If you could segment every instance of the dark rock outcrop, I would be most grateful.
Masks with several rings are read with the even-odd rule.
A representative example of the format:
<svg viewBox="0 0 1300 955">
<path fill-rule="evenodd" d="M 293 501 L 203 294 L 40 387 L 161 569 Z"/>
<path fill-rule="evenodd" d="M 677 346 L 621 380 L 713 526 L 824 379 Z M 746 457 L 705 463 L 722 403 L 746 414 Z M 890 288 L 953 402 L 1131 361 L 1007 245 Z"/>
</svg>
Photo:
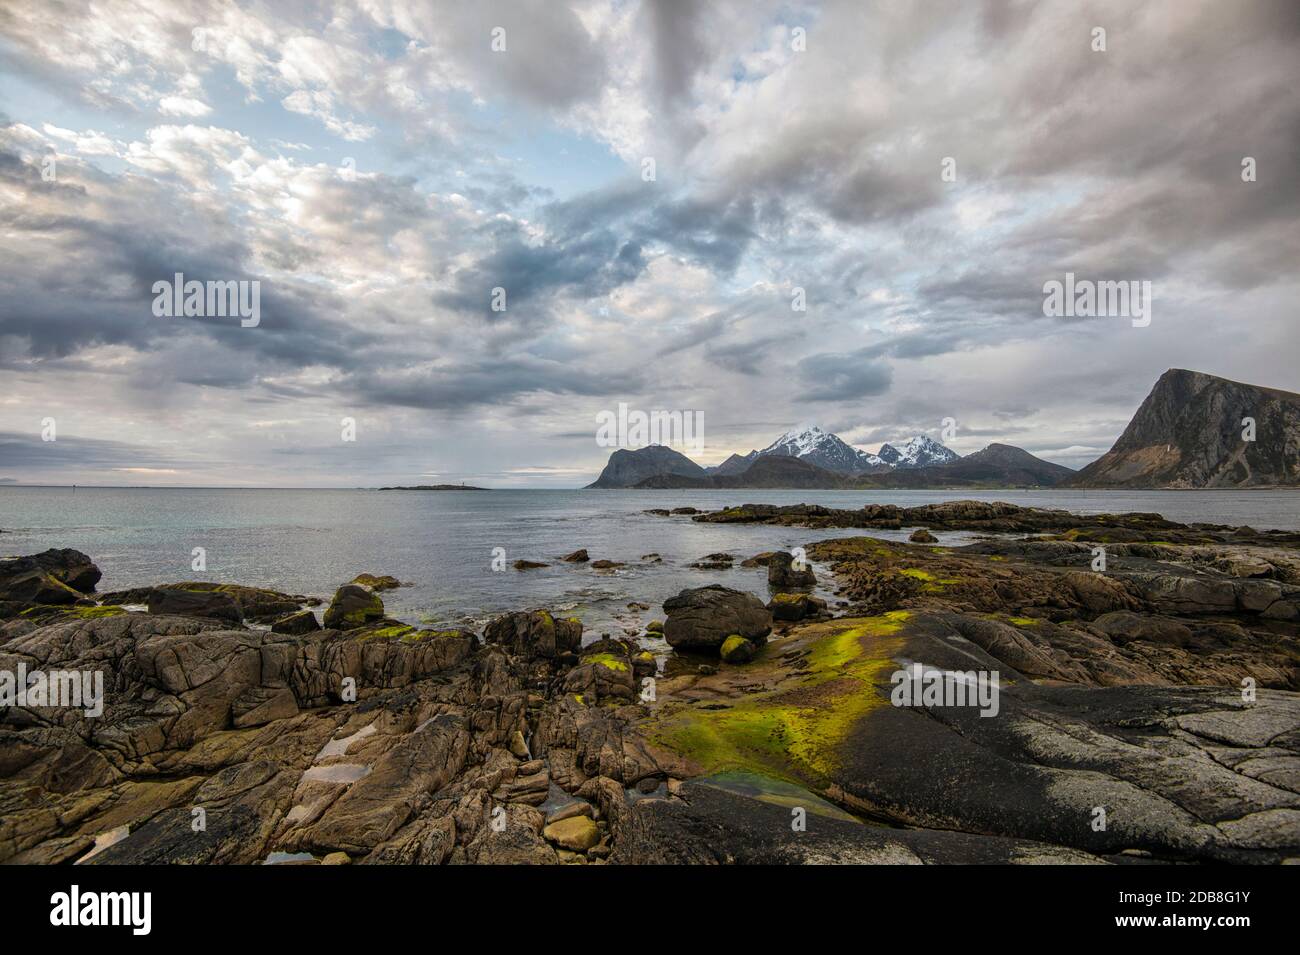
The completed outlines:
<svg viewBox="0 0 1300 955">
<path fill-rule="evenodd" d="M 771 631 L 772 615 L 756 596 L 717 585 L 707 587 L 688 589 L 665 601 L 663 607 L 667 615 L 663 631 L 665 639 L 674 649 L 717 652 L 729 636 L 735 634 L 761 645 Z"/>
<path fill-rule="evenodd" d="M 322 629 L 313 611 L 309 610 L 301 610 L 275 621 L 272 626 L 272 632 L 293 635 L 299 635 L 314 632 Z"/>
<path fill-rule="evenodd" d="M 42 572 L 81 593 L 93 592 L 102 575 L 98 567 L 82 552 L 69 548 L 48 550 L 32 555 L 0 558 L 0 592 L 4 589 L 11 578 L 35 572 Z"/>
<path fill-rule="evenodd" d="M 777 551 L 768 558 L 767 566 L 769 587 L 776 591 L 813 588 L 816 584 L 816 577 L 811 567 L 804 561 L 802 567 L 796 567 L 794 555 L 785 551 Z"/>
<path fill-rule="evenodd" d="M 541 657 L 552 658 L 568 653 L 576 653 L 581 646 L 582 624 L 577 618 L 555 618 L 547 609 L 509 613 L 493 620 L 485 627 L 484 638 L 487 643 L 500 645 L 513 655 L 525 658 Z"/>
<path fill-rule="evenodd" d="M 159 588 L 150 592 L 147 605 L 149 613 L 210 618 L 236 623 L 241 620 L 240 608 L 230 595 L 223 593 Z"/>
<path fill-rule="evenodd" d="M 384 619 L 384 606 L 382 600 L 369 588 L 356 584 L 347 584 L 338 589 L 324 615 L 324 624 L 326 628 L 347 630 Z"/>
</svg>

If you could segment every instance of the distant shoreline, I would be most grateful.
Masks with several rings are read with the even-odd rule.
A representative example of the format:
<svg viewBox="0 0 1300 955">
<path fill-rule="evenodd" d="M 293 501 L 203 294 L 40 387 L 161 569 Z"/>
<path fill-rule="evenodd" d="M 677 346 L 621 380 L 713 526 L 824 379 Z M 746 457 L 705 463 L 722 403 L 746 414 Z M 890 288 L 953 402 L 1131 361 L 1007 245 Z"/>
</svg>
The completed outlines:
<svg viewBox="0 0 1300 955">
<path fill-rule="evenodd" d="M 379 490 L 384 491 L 396 490 L 401 491 L 485 491 L 490 489 L 476 486 L 440 484 L 441 485 L 395 486 L 380 487 Z"/>
</svg>

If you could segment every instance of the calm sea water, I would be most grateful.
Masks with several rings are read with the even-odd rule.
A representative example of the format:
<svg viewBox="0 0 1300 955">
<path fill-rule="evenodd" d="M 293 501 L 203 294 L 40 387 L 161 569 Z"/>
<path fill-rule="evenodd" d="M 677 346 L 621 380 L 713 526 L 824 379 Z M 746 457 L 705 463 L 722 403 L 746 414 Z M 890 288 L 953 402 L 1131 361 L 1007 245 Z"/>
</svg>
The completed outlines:
<svg viewBox="0 0 1300 955">
<path fill-rule="evenodd" d="M 686 517 L 661 518 L 642 513 L 646 508 L 686 506 L 709 509 L 750 501 L 856 507 L 869 503 L 917 504 L 967 498 L 1060 508 L 1079 513 L 1155 511 L 1177 521 L 1246 524 L 1259 528 L 1300 529 L 1300 491 L 762 491 L 593 491 L 389 492 L 358 490 L 286 490 L 51 488 L 0 487 L 0 554 L 25 554 L 53 547 L 72 547 L 91 555 L 104 573 L 101 591 L 189 579 L 221 580 L 328 598 L 336 587 L 362 572 L 393 575 L 409 585 L 382 595 L 391 615 L 413 624 L 476 625 L 503 611 L 541 606 L 583 617 L 590 637 L 636 629 L 662 615 L 661 602 L 683 588 L 716 582 L 766 595 L 765 569 L 702 571 L 687 566 L 710 552 L 725 551 L 740 557 L 862 531 L 696 524 Z M 555 561 L 557 557 L 585 546 L 592 557 L 626 562 L 626 567 L 610 574 Z M 521 558 L 551 562 L 551 567 L 528 571 L 492 571 L 493 548 L 504 548 L 509 562 Z M 191 571 L 192 548 L 206 548 L 207 572 Z M 964 543 L 970 535 L 940 534 L 943 543 Z M 907 530 L 870 532 L 881 537 L 906 538 Z M 647 564 L 639 558 L 654 551 L 664 562 Z M 628 602 L 650 604 L 650 611 L 628 611 Z"/>
</svg>

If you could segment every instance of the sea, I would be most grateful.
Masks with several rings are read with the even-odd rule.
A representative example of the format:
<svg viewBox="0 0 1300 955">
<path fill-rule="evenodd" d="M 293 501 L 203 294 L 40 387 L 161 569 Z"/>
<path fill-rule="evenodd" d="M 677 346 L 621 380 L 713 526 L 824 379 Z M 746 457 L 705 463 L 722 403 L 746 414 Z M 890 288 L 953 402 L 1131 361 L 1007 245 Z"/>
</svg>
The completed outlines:
<svg viewBox="0 0 1300 955">
<path fill-rule="evenodd" d="M 1300 490 L 1101 491 L 1097 490 L 901 491 L 541 490 L 441 491 L 50 487 L 0 486 L 0 556 L 67 547 L 86 552 L 103 571 L 100 592 L 182 580 L 210 580 L 264 587 L 328 600 L 336 588 L 363 572 L 396 576 L 405 586 L 382 594 L 389 616 L 417 626 L 480 628 L 491 617 L 513 610 L 542 607 L 584 620 L 584 641 L 640 633 L 649 621 L 663 618 L 662 601 L 685 588 L 717 583 L 767 596 L 765 568 L 740 568 L 744 557 L 833 537 L 863 534 L 905 540 L 911 529 L 895 531 L 700 524 L 685 516 L 662 517 L 645 513 L 648 509 L 690 506 L 706 511 L 745 503 L 813 503 L 848 509 L 879 502 L 908 506 L 962 498 L 1064 509 L 1079 514 L 1132 511 L 1157 512 L 1172 520 L 1300 530 Z M 557 559 L 579 548 L 625 566 L 608 572 Z M 731 570 L 699 570 L 689 565 L 716 551 L 736 555 Z M 939 532 L 941 545 L 959 545 L 974 539 L 972 534 Z M 547 567 L 517 571 L 511 565 L 518 559 L 546 562 Z M 203 548 L 206 570 L 193 570 L 194 548 Z"/>
</svg>

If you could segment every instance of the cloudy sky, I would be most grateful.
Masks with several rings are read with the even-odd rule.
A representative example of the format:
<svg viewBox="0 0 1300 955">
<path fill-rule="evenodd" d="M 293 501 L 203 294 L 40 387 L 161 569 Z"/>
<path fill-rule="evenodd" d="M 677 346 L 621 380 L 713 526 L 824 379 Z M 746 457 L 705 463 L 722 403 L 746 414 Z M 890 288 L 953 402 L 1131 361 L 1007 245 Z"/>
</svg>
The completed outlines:
<svg viewBox="0 0 1300 955">
<path fill-rule="evenodd" d="M 762 445 L 797 424 L 818 424 L 867 449 L 957 421 L 960 453 L 1001 440 L 1074 467 L 1106 451 L 1161 371 L 1179 366 L 1296 391 L 1300 236 L 1300 3 L 1206 0 L 939 3 L 661 2 L 213 2 L 106 0 L 0 5 L 0 481 L 106 484 L 349 486 L 462 480 L 494 486 L 575 486 L 593 479 L 609 452 L 595 443 L 597 413 L 617 407 L 694 410 L 704 416 L 706 465 Z M 1065 275 L 1153 283 L 1152 320 L 1044 317 L 1043 283 Z M 187 279 L 261 282 L 261 324 L 245 329 L 236 318 L 155 316 L 152 285 L 180 271 Z M 1256 182 L 1243 182 L 1242 157 L 1255 159 Z M 356 420 L 356 441 L 342 441 L 342 418 Z M 506 310 L 491 309 L 495 287 L 506 289 Z"/>
</svg>

